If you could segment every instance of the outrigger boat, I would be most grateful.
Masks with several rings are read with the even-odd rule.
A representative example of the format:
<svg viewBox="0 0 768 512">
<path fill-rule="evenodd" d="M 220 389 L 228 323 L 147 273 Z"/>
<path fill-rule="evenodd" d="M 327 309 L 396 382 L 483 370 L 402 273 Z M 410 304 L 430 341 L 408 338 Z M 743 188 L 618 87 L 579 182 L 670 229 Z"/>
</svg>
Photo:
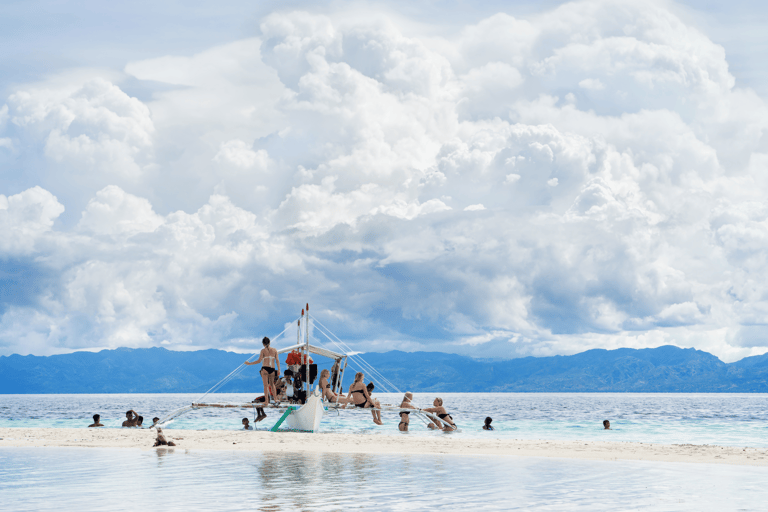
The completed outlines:
<svg viewBox="0 0 768 512">
<path fill-rule="evenodd" d="M 278 355 L 294 352 L 300 352 L 303 363 L 300 368 L 305 372 L 301 385 L 306 397 L 305 403 L 298 405 L 278 402 L 266 404 L 255 402 L 242 403 L 214 402 L 205 400 L 208 396 L 215 393 L 247 367 L 244 362 L 191 404 L 178 409 L 159 420 L 156 426 L 163 426 L 189 412 L 201 409 L 216 408 L 251 409 L 261 408 L 280 411 L 282 414 L 269 430 L 274 432 L 279 431 L 317 432 L 324 417 L 331 411 L 356 411 L 409 412 L 427 424 L 441 425 L 457 431 L 458 427 L 449 425 L 433 414 L 419 409 L 401 408 L 397 406 L 383 404 L 378 408 L 369 408 L 361 409 L 353 407 L 346 409 L 343 404 L 325 401 L 319 386 L 319 374 L 317 384 L 313 386 L 310 354 L 332 359 L 339 370 L 338 376 L 332 384 L 332 392 L 340 394 L 345 371 L 351 360 L 353 366 L 366 373 L 370 380 L 375 382 L 378 388 L 387 392 L 404 394 L 402 392 L 317 320 L 309 315 L 308 303 L 297 321 L 297 343 L 277 350 Z M 312 325 L 312 331 L 322 334 L 337 350 L 331 350 L 318 344 L 310 344 L 310 321 Z M 273 343 L 289 330 L 287 328 L 272 340 Z M 258 357 L 258 352 L 249 357 L 248 362 Z"/>
</svg>

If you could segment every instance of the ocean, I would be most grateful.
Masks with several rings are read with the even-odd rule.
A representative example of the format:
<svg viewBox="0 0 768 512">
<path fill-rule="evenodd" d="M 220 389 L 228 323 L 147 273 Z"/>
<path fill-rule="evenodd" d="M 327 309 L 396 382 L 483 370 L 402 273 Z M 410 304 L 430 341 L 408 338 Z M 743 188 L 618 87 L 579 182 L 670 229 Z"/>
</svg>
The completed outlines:
<svg viewBox="0 0 768 512">
<path fill-rule="evenodd" d="M 649 442 L 669 444 L 710 444 L 732 446 L 768 447 L 768 394 L 714 394 L 488 393 L 442 393 L 440 397 L 462 431 L 450 435 L 465 437 L 568 440 L 574 439 Z M 198 394 L 83 394 L 79 395 L 0 395 L 0 427 L 85 427 L 92 422 L 92 415 L 99 412 L 106 427 L 119 428 L 128 409 L 135 409 L 150 425 L 152 416 L 160 417 L 195 400 Z M 400 418 L 394 413 L 383 413 L 384 426 L 373 425 L 369 412 L 354 409 L 326 415 L 320 431 L 337 432 L 356 432 L 381 435 L 402 435 L 396 428 Z M 255 410 L 208 409 L 191 412 L 166 426 L 179 429 L 240 429 L 243 416 L 253 419 Z M 249 402 L 256 395 L 240 394 L 221 394 L 208 397 L 209 401 Z M 414 404 L 421 407 L 429 407 L 435 395 L 415 393 Z M 435 435 L 413 418 L 409 435 Z M 374 394 L 383 403 L 400 404 L 401 395 Z M 267 411 L 270 416 L 257 426 L 268 428 L 277 420 L 277 413 Z M 493 417 L 494 432 L 481 430 L 485 416 Z M 613 431 L 602 431 L 602 422 L 605 418 L 611 422 Z"/>
<path fill-rule="evenodd" d="M 597 461 L 528 457 L 429 455 L 239 452 L 178 449 L 0 448 L 0 510 L 116 510 L 153 509 L 168 511 L 302 510 L 313 511 L 360 510 L 574 510 L 764 510 L 768 499 L 768 467 L 636 461 Z M 397 431 L 397 416 L 384 414 L 384 426 L 374 426 L 369 413 L 360 410 L 327 415 L 322 430 L 383 435 L 489 437 L 526 439 L 630 441 L 768 447 L 768 395 L 644 394 L 446 394 L 440 395 L 462 430 L 455 433 L 433 432 L 412 420 L 412 431 L 406 434 Z M 127 409 L 133 408 L 149 420 L 192 402 L 196 395 L 0 395 L 0 427 L 87 427 L 93 413 L 100 413 L 107 428 L 118 428 Z M 239 429 L 242 416 L 253 417 L 250 410 L 200 410 L 176 420 L 169 428 L 194 429 Z M 221 401 L 251 400 L 252 395 L 218 395 Z M 481 429 L 483 418 L 491 415 L 496 431 L 488 432 Z M 416 394 L 415 404 L 427 407 L 433 395 Z M 395 403 L 400 396 L 376 395 L 383 403 Z M 602 419 L 609 419 L 615 430 L 602 431 Z M 275 414 L 262 424 L 271 426 Z"/>
</svg>

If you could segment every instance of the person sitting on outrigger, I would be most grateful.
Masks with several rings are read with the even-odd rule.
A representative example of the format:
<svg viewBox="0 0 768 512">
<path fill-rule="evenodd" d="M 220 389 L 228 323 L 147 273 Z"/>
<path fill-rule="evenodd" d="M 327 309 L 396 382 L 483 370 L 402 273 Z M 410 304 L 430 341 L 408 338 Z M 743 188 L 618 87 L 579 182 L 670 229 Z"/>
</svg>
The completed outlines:
<svg viewBox="0 0 768 512">
<path fill-rule="evenodd" d="M 349 392 L 347 396 L 347 400 L 351 398 L 356 407 L 365 408 L 373 408 L 374 406 L 367 389 L 363 382 L 364 374 L 363 372 L 358 372 L 355 376 L 355 381 L 349 388 Z M 376 419 L 374 414 L 374 423 L 380 425 L 384 424 L 381 421 Z"/>
<path fill-rule="evenodd" d="M 398 426 L 399 431 L 407 432 L 409 427 L 410 413 L 409 411 L 402 411 L 399 413 L 401 420 Z M 413 397 L 412 392 L 406 392 L 400 406 L 401 409 L 415 409 L 411 402 Z"/>
<path fill-rule="evenodd" d="M 323 395 L 323 398 L 329 402 L 334 403 L 344 404 L 344 409 L 348 403 L 352 403 L 353 401 L 337 394 L 333 391 L 329 382 L 330 372 L 327 368 L 321 371 L 319 385 Z"/>
<path fill-rule="evenodd" d="M 443 400 L 440 398 L 435 398 L 433 403 L 434 407 L 422 409 L 422 411 L 435 414 L 443 422 L 433 419 L 432 422 L 427 426 L 432 429 L 441 429 L 445 431 L 453 431 L 457 428 L 450 415 L 443 406 Z"/>
<path fill-rule="evenodd" d="M 261 350 L 259 360 L 252 362 L 245 361 L 245 365 L 254 365 L 264 363 L 260 372 L 263 381 L 264 389 L 265 404 L 269 404 L 270 394 L 274 400 L 277 401 L 277 395 L 275 387 L 275 378 L 279 373 L 280 369 L 278 353 L 276 349 L 270 347 L 270 338 L 264 337 L 262 341 L 264 348 Z"/>
<path fill-rule="evenodd" d="M 374 418 L 374 422 L 379 424 L 383 424 L 381 418 L 381 405 L 379 400 L 372 397 L 372 393 L 375 386 L 373 382 L 369 382 L 366 387 L 368 392 L 369 396 L 371 396 L 371 400 L 374 405 L 374 409 L 372 412 Z"/>
</svg>

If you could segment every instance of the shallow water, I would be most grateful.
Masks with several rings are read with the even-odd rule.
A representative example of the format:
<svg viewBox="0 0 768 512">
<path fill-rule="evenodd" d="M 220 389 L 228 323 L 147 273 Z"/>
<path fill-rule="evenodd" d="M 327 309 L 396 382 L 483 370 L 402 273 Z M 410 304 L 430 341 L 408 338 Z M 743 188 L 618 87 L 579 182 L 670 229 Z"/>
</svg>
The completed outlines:
<svg viewBox="0 0 768 512">
<path fill-rule="evenodd" d="M 567 440 L 574 439 L 652 442 L 671 444 L 711 444 L 735 446 L 768 447 L 768 394 L 549 394 L 523 393 L 493 394 L 448 393 L 440 395 L 462 431 L 449 434 L 429 431 L 415 418 L 411 421 L 412 429 L 407 435 L 449 435 L 463 437 L 484 437 Z M 106 427 L 120 427 L 127 409 L 134 408 L 150 423 L 153 416 L 162 416 L 195 400 L 199 396 L 190 394 L 101 394 L 97 395 L 0 395 L 0 427 L 84 427 L 91 423 L 91 414 L 99 412 Z M 328 414 L 321 425 L 322 431 L 355 432 L 385 435 L 404 435 L 397 431 L 398 416 L 392 412 L 383 414 L 385 425 L 381 427 L 372 424 L 370 413 L 359 409 Z M 167 426 L 182 429 L 238 429 L 243 416 L 253 419 L 254 411 L 209 409 L 189 413 Z M 246 402 L 253 399 L 253 394 L 220 394 L 210 400 Z M 427 407 L 435 396 L 416 393 L 414 401 L 417 406 Z M 383 403 L 399 404 L 400 395 L 374 394 Z M 485 416 L 493 417 L 494 432 L 483 431 L 481 427 Z M 267 428 L 277 419 L 277 413 L 269 413 L 270 417 L 257 426 Z M 610 419 L 614 431 L 604 432 L 601 425 L 603 419 Z"/>
<path fill-rule="evenodd" d="M 700 464 L 600 461 L 511 457 L 460 457 L 456 456 L 209 452 L 162 450 L 56 448 L 4 448 L 0 450 L 0 496 L 3 510 L 26 511 L 49 510 L 88 510 L 131 511 L 147 509 L 167 511 L 208 510 L 226 511 L 249 510 L 466 510 L 596 510 L 760 510 L 768 500 L 765 484 L 768 468 Z"/>
</svg>

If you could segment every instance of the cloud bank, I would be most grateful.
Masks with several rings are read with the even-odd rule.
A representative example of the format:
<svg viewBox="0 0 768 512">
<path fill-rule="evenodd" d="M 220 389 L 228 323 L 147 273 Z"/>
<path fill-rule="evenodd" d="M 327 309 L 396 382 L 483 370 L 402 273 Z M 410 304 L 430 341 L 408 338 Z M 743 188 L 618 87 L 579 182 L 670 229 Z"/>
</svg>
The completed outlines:
<svg viewBox="0 0 768 512">
<path fill-rule="evenodd" d="M 751 90 L 735 86 L 723 48 L 674 15 L 667 4 L 583 0 L 526 18 L 500 12 L 445 38 L 405 30 L 386 12 L 361 16 L 277 11 L 260 20 L 259 37 L 228 43 L 193 55 L 166 55 L 126 63 L 123 70 L 76 70 L 17 87 L 0 108 L 0 158 L 7 187 L 0 199 L 0 353 L 46 353 L 120 346 L 253 348 L 260 337 L 281 331 L 307 301 L 317 317 L 360 350 L 441 350 L 491 357 L 566 354 L 597 347 L 696 346 L 729 361 L 768 350 L 768 260 L 766 101 Z M 158 86 L 141 100 L 123 90 L 128 83 Z"/>
</svg>

